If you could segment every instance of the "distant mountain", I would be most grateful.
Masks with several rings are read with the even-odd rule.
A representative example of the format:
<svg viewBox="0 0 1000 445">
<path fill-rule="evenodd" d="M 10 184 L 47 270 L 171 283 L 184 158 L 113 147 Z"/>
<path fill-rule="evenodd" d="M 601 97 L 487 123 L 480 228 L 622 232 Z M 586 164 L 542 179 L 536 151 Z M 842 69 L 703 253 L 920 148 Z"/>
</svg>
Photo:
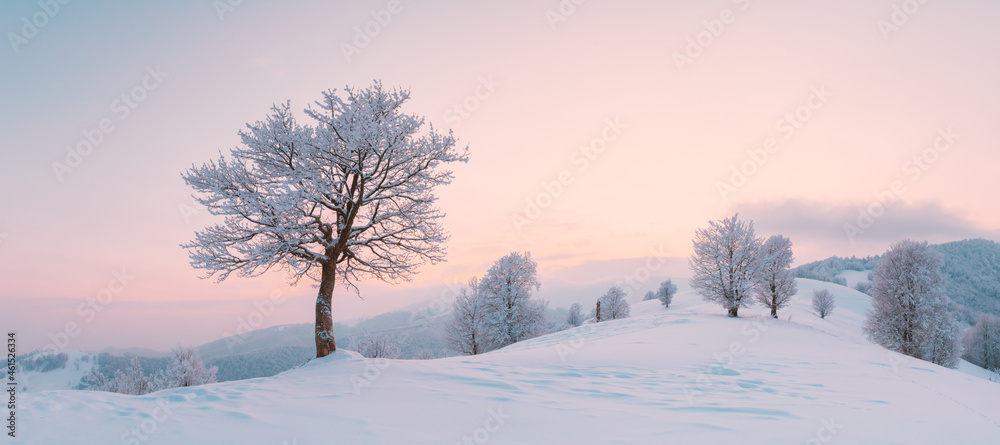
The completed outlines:
<svg viewBox="0 0 1000 445">
<path fill-rule="evenodd" d="M 314 347 L 313 324 L 289 324 L 250 331 L 213 341 L 197 347 L 202 359 L 207 362 L 224 357 L 252 353 L 256 351 L 284 347 Z"/>
<path fill-rule="evenodd" d="M 981 312 L 1000 316 L 1000 243 L 983 239 L 971 239 L 930 246 L 941 255 L 943 264 L 942 270 L 946 276 L 946 293 L 954 303 L 953 311 L 959 320 L 973 325 Z M 850 271 L 873 271 L 882 257 L 877 255 L 863 258 L 832 257 L 800 266 L 794 269 L 796 277 L 814 279 L 843 285 L 847 285 L 845 275 Z"/>
</svg>

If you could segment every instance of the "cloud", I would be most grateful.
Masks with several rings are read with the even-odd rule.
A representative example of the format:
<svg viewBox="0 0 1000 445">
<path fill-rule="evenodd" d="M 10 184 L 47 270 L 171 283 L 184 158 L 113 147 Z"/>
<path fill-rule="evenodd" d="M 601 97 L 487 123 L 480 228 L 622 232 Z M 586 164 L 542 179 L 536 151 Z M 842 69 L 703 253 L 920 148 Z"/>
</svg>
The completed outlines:
<svg viewBox="0 0 1000 445">
<path fill-rule="evenodd" d="M 832 255 L 840 255 L 878 253 L 892 243 L 904 239 L 925 240 L 936 243 L 972 238 L 1000 239 L 1000 234 L 997 230 L 981 227 L 959 213 L 949 210 L 939 203 L 934 202 L 917 204 L 897 203 L 882 211 L 880 206 L 864 207 L 853 205 L 835 205 L 803 200 L 790 200 L 777 202 L 761 202 L 739 206 L 733 211 L 739 211 L 742 217 L 754 220 L 758 232 L 762 234 L 780 233 L 792 238 L 795 242 L 817 248 L 824 248 Z"/>
</svg>

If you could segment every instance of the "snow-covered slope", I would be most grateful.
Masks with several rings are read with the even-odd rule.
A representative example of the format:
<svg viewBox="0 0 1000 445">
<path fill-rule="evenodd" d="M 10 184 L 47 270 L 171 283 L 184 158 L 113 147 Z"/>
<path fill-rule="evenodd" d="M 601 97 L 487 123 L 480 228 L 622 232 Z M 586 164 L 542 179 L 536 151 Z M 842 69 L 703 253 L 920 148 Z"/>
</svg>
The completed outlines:
<svg viewBox="0 0 1000 445">
<path fill-rule="evenodd" d="M 704 304 L 689 291 L 681 292 L 668 310 L 651 301 L 632 305 L 633 318 L 584 326 L 531 340 L 485 355 L 431 360 L 370 361 L 344 350 L 273 377 L 169 390 L 139 397 L 76 391 L 54 391 L 23 395 L 18 434 L 23 443 L 273 444 L 482 443 L 679 443 L 838 443 L 867 444 L 994 443 L 1000 434 L 1000 384 L 891 353 L 865 341 L 859 329 L 869 302 L 864 294 L 822 282 L 801 279 L 794 305 L 773 322 L 762 309 L 742 310 L 740 319 L 727 318 L 719 307 Z M 837 310 L 823 321 L 813 314 L 809 302 L 813 289 L 828 287 L 837 296 Z"/>
<path fill-rule="evenodd" d="M 62 352 L 66 356 L 66 362 L 54 369 L 38 369 L 24 370 L 18 374 L 21 379 L 21 391 L 32 392 L 55 390 L 66 390 L 75 389 L 79 384 L 83 376 L 95 368 L 97 360 L 97 354 L 68 350 Z M 48 356 L 53 353 L 35 353 L 24 357 L 20 360 L 34 360 L 43 355 Z"/>
</svg>

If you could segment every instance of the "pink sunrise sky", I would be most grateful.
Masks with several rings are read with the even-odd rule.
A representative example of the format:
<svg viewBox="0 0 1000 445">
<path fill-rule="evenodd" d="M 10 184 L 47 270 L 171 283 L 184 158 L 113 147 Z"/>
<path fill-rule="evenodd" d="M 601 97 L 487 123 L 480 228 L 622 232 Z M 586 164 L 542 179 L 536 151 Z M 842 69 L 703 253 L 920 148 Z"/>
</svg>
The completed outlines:
<svg viewBox="0 0 1000 445">
<path fill-rule="evenodd" d="M 513 250 L 531 250 L 545 280 L 568 267 L 650 255 L 651 249 L 678 259 L 689 255 L 695 229 L 734 212 L 756 221 L 759 234 L 784 233 L 794 241 L 798 264 L 831 256 L 879 254 L 902 237 L 941 242 L 973 237 L 1000 239 L 995 167 L 1000 164 L 999 3 L 983 1 L 932 2 L 912 8 L 899 1 L 589 1 L 581 4 L 553 1 L 244 2 L 230 10 L 215 10 L 212 2 L 166 3 L 86 2 L 63 4 L 29 40 L 12 40 L 2 49 L 0 191 L 0 326 L 22 332 L 23 348 L 40 348 L 69 322 L 84 324 L 70 348 L 153 347 L 217 340 L 273 291 L 289 296 L 264 325 L 313 321 L 311 283 L 289 288 L 280 274 L 215 282 L 199 279 L 179 245 L 215 219 L 194 205 L 179 172 L 238 145 L 237 130 L 263 117 L 271 105 L 288 99 L 299 112 L 327 89 L 369 85 L 374 78 L 412 90 L 408 108 L 438 128 L 450 128 L 470 150 L 469 163 L 455 167 L 455 182 L 438 192 L 449 232 L 448 262 L 423 268 L 411 283 L 363 285 L 364 302 L 350 295 L 338 297 L 334 319 L 371 315 L 433 297 L 440 285 L 484 272 L 493 260 Z M 114 126 L 71 173 L 52 168 L 104 120 Z M 21 35 L 25 23 L 42 9 L 34 2 L 0 5 L 0 30 Z M 100 294 L 123 268 L 132 278 L 92 320 L 80 306 Z M 878 213 L 871 227 L 850 236 L 844 230 L 865 209 Z M 125 112 L 119 98 L 145 83 L 142 100 Z M 875 203 L 889 192 L 893 203 L 886 211 Z"/>
</svg>

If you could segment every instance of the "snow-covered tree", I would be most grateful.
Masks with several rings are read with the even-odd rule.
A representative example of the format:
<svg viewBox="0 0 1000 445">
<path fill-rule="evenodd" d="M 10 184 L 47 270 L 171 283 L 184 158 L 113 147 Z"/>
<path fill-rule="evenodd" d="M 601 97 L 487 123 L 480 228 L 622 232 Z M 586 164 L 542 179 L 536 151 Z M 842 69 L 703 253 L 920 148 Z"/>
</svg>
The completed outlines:
<svg viewBox="0 0 1000 445">
<path fill-rule="evenodd" d="M 450 349 L 461 354 L 474 355 L 488 351 L 490 345 L 486 322 L 487 312 L 486 300 L 481 296 L 478 278 L 474 277 L 469 280 L 468 285 L 462 288 L 453 305 L 453 317 L 451 321 L 446 327 L 446 340 Z"/>
<path fill-rule="evenodd" d="M 855 284 L 854 289 L 862 293 L 869 294 L 870 296 L 871 288 L 871 283 L 868 281 L 860 281 Z"/>
<path fill-rule="evenodd" d="M 141 395 L 160 390 L 164 387 L 163 376 L 156 376 L 146 375 L 142 369 L 138 356 L 129 354 L 129 364 L 124 371 L 119 369 L 115 370 L 114 374 L 111 378 L 92 370 L 84 379 L 90 383 L 88 389 L 92 390 L 112 392 L 130 395 Z"/>
<path fill-rule="evenodd" d="M 835 308 L 835 299 L 833 294 L 829 290 L 823 289 L 818 290 L 814 290 L 812 301 L 812 305 L 814 309 L 821 318 L 824 318 L 831 313 Z"/>
<path fill-rule="evenodd" d="M 946 366 L 955 366 L 955 352 L 947 349 L 957 345 L 954 321 L 948 312 L 948 301 L 944 293 L 944 278 L 941 271 L 941 262 L 937 254 L 930 250 L 927 243 L 905 240 L 892 245 L 872 274 L 872 307 L 864 324 L 863 329 L 871 340 L 893 351 Z"/>
<path fill-rule="evenodd" d="M 379 358 L 392 359 L 399 358 L 400 354 L 396 339 L 388 335 L 380 333 L 365 333 L 355 339 L 352 346 L 358 353 L 367 358 Z"/>
<path fill-rule="evenodd" d="M 664 307 L 668 307 L 672 302 L 673 297 L 676 293 L 678 289 L 676 285 L 671 282 L 673 281 L 669 279 L 661 283 L 655 294 L 655 298 L 659 300 Z"/>
<path fill-rule="evenodd" d="M 566 320 L 567 324 L 574 327 L 579 326 L 583 323 L 583 315 L 581 305 L 578 303 L 573 303 L 569 309 L 569 313 Z"/>
<path fill-rule="evenodd" d="M 792 250 L 792 243 L 790 239 L 780 235 L 775 235 L 768 238 L 761 247 L 759 257 L 759 269 L 754 288 L 757 300 L 770 310 L 772 318 L 777 318 L 777 310 L 786 306 L 790 303 L 792 297 L 798 291 L 793 272 L 789 269 L 794 260 Z"/>
<path fill-rule="evenodd" d="M 626 299 L 626 293 L 620 286 L 613 286 L 602 296 L 598 300 L 599 304 L 595 307 L 595 311 L 590 315 L 596 320 L 601 322 L 626 318 L 630 317 L 630 306 Z M 597 313 L 596 307 L 600 307 L 600 314 Z"/>
<path fill-rule="evenodd" d="M 242 276 L 257 276 L 273 268 L 287 272 L 294 282 L 306 277 L 319 283 L 315 312 L 315 337 L 317 358 L 336 350 L 331 311 L 332 296 L 337 279 L 356 292 L 355 281 L 366 278 L 392 282 L 408 279 L 422 263 L 444 260 L 443 242 L 448 238 L 439 221 L 445 215 L 436 208 L 435 188 L 451 182 L 453 174 L 443 168 L 447 163 L 466 161 L 468 150 L 457 152 L 455 138 L 431 128 L 423 132 L 425 118 L 402 111 L 411 94 L 406 90 L 386 90 L 379 81 L 366 88 L 346 88 L 344 97 L 333 90 L 324 92 L 315 107 L 304 110 L 313 124 L 298 124 L 288 103 L 274 106 L 264 122 L 251 123 L 240 134 L 242 145 L 232 150 L 230 155 L 183 172 L 184 181 L 195 190 L 195 199 L 213 215 L 226 217 L 223 222 L 196 233 L 194 240 L 182 246 L 190 251 L 191 265 L 222 281 L 235 271 Z"/>
<path fill-rule="evenodd" d="M 194 347 L 185 347 L 177 346 L 171 352 L 171 360 L 166 371 L 164 384 L 168 388 L 194 386 L 216 382 L 217 366 L 206 367 L 197 351 Z"/>
<path fill-rule="evenodd" d="M 918 340 L 921 345 L 922 359 L 949 368 L 957 367 L 960 357 L 960 331 L 956 322 L 948 310 L 946 304 L 942 304 L 939 308 L 932 310 L 928 319 L 926 329 L 921 330 Z"/>
<path fill-rule="evenodd" d="M 1000 317 L 987 314 L 982 314 L 975 326 L 968 330 L 961 341 L 964 350 L 963 358 L 971 363 L 994 372 L 1000 372 Z"/>
<path fill-rule="evenodd" d="M 548 302 L 531 299 L 532 292 L 541 286 L 537 278 L 537 265 L 528 252 L 512 252 L 496 261 L 480 283 L 480 292 L 486 303 L 486 323 L 491 349 L 498 349 L 514 343 L 544 334 L 546 327 L 545 310 Z"/>
<path fill-rule="evenodd" d="M 710 222 L 708 228 L 697 230 L 693 243 L 694 253 L 689 262 L 693 273 L 691 285 L 704 300 L 717 303 L 727 310 L 730 317 L 738 317 L 738 308 L 752 305 L 752 290 L 759 268 L 757 259 L 762 242 L 755 234 L 752 222 L 739 221 L 737 214 L 730 218 Z"/>
<path fill-rule="evenodd" d="M 642 300 L 643 301 L 647 301 L 656 299 L 656 292 L 651 290 L 647 291 Z"/>
</svg>

